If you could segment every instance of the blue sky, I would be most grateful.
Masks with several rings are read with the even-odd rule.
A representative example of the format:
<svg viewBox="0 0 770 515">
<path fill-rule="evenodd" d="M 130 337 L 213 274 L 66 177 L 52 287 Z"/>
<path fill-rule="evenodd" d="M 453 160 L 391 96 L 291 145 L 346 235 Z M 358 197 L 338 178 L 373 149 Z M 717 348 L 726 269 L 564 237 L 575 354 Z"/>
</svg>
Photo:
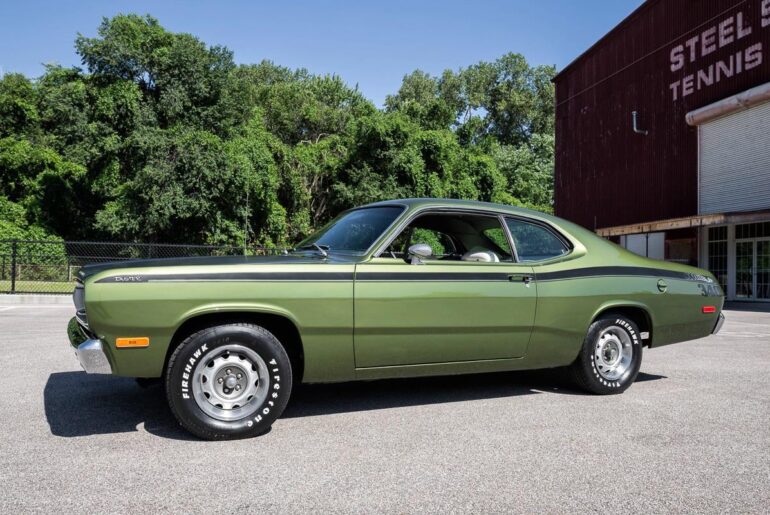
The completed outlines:
<svg viewBox="0 0 770 515">
<path fill-rule="evenodd" d="M 208 44 L 222 44 L 233 50 L 238 63 L 254 63 L 267 59 L 292 68 L 304 67 L 315 73 L 336 73 L 380 106 L 387 94 L 397 91 L 403 75 L 419 68 L 436 75 L 447 68 L 456 69 L 484 60 L 492 60 L 509 51 L 522 53 L 532 64 L 554 64 L 560 70 L 641 4 L 643 0 L 510 0 L 352 1 L 337 0 L 297 1 L 111 1 L 11 1 L 4 3 L 2 28 L 0 32 L 0 66 L 4 72 L 20 72 L 32 77 L 42 74 L 42 64 L 53 62 L 68 66 L 81 65 L 72 45 L 77 32 L 93 37 L 102 17 L 129 12 L 153 14 L 168 30 L 193 33 Z"/>
</svg>

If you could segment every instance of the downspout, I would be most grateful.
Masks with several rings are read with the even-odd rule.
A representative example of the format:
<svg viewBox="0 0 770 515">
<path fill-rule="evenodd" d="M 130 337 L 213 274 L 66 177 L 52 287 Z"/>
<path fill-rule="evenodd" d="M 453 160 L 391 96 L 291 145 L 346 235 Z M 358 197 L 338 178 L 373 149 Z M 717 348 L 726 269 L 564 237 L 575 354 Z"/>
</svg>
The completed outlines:
<svg viewBox="0 0 770 515">
<path fill-rule="evenodd" d="M 638 115 L 637 111 L 633 111 L 632 114 L 632 126 L 634 133 L 645 135 L 649 135 L 647 130 L 642 130 L 638 128 Z"/>
</svg>

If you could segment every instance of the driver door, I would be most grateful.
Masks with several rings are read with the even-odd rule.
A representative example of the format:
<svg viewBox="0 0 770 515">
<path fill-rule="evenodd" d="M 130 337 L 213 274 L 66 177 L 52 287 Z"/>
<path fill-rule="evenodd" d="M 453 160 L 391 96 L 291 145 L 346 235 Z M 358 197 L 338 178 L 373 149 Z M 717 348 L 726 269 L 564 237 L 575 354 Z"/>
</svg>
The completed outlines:
<svg viewBox="0 0 770 515">
<path fill-rule="evenodd" d="M 518 358 L 525 355 L 534 321 L 537 291 L 532 268 L 528 265 L 514 262 L 513 258 L 496 262 L 460 261 L 457 252 L 466 250 L 453 234 L 414 228 L 409 226 L 399 238 L 405 238 L 409 244 L 426 243 L 438 251 L 448 252 L 417 264 L 412 264 L 391 247 L 377 257 L 356 266 L 354 302 L 354 339 L 356 368 L 360 368 Z M 449 242 L 458 242 L 459 249 Z"/>
</svg>

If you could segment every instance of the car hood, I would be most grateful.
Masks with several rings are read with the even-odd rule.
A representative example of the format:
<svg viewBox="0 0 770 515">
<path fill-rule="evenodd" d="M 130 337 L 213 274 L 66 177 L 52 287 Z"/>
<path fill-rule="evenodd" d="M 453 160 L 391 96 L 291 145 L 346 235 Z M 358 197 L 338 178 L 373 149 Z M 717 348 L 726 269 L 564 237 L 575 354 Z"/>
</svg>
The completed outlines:
<svg viewBox="0 0 770 515">
<path fill-rule="evenodd" d="M 316 253 L 294 253 L 290 254 L 267 256 L 222 256 L 144 259 L 136 259 L 85 265 L 78 271 L 78 278 L 83 281 L 92 276 L 105 271 L 116 270 L 136 269 L 198 266 L 203 267 L 221 265 L 299 265 L 317 264 L 315 265 L 354 263 L 360 261 L 361 256 L 341 255 L 331 254 L 326 258 Z"/>
</svg>

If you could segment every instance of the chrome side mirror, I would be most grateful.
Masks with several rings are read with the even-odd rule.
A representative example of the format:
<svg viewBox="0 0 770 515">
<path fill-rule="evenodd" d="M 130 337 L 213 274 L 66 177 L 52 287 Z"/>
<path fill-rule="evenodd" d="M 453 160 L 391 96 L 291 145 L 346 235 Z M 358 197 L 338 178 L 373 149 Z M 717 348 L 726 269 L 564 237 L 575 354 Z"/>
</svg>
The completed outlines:
<svg viewBox="0 0 770 515">
<path fill-rule="evenodd" d="M 408 249 L 408 254 L 411 260 L 411 264 L 421 264 L 424 262 L 421 260 L 428 258 L 432 256 L 432 248 L 426 244 L 421 243 L 412 245 Z"/>
</svg>

